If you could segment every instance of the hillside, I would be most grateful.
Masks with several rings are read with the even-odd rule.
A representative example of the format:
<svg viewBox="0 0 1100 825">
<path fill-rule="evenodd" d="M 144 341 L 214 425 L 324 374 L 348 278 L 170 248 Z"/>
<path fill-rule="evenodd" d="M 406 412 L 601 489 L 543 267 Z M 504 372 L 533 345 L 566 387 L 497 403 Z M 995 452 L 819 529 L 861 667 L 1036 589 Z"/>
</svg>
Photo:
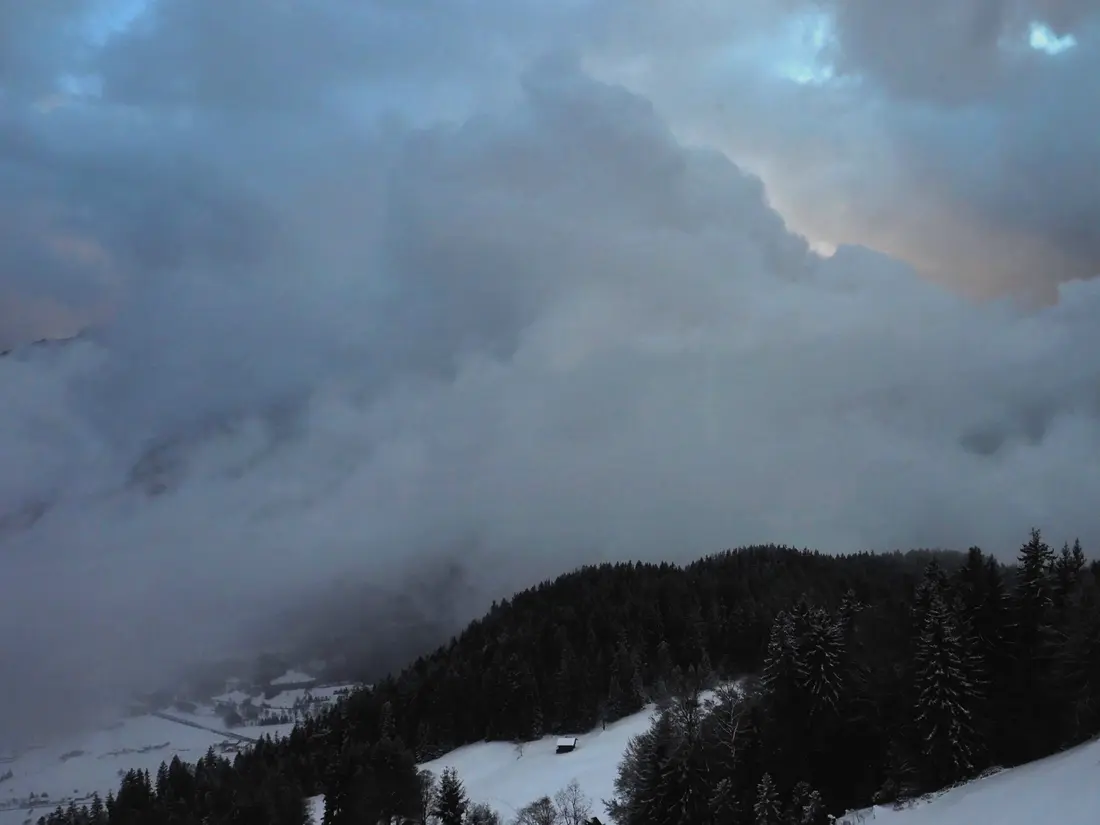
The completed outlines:
<svg viewBox="0 0 1100 825">
<path fill-rule="evenodd" d="M 1100 820 L 1100 789 L 1094 779 L 1100 759 L 1100 739 L 1053 756 L 966 782 L 955 788 L 901 806 L 875 806 L 839 815 L 835 825 L 972 825 L 983 821 L 1002 825 L 1030 825 L 1047 820 L 1062 825 L 1091 825 Z M 602 800 L 613 798 L 616 769 L 630 739 L 648 729 L 654 709 L 648 709 L 581 737 L 578 749 L 571 754 L 556 754 L 554 736 L 525 744 L 521 750 L 506 743 L 484 743 L 464 747 L 422 766 L 437 774 L 447 767 L 456 768 L 472 800 L 490 804 L 509 820 L 524 806 L 542 796 L 552 796 L 575 779 L 593 805 L 593 812 L 606 820 Z"/>
<path fill-rule="evenodd" d="M 272 825 L 302 825 L 304 798 L 326 795 L 328 825 L 392 818 L 428 819 L 432 796 L 416 768 L 459 761 L 474 794 L 483 789 L 506 818 L 526 793 L 570 777 L 605 788 L 618 775 L 611 815 L 617 825 L 650 825 L 682 811 L 692 821 L 752 825 L 763 813 L 778 825 L 818 825 L 826 815 L 913 799 L 977 776 L 993 766 L 1017 766 L 1091 739 L 1100 729 L 1100 564 L 1089 564 L 1078 544 L 1056 553 L 1035 530 L 1009 568 L 974 547 L 966 554 L 920 552 L 834 556 L 780 547 L 752 547 L 708 557 L 685 567 L 634 563 L 583 568 L 503 600 L 446 645 L 319 714 L 307 716 L 279 742 L 262 741 L 229 759 L 211 752 L 191 767 L 176 759 L 155 772 L 132 771 L 122 778 L 109 816 L 71 809 L 50 817 L 46 825 L 110 825 L 169 816 L 185 825 L 250 821 Z M 701 712 L 698 691 L 737 678 L 741 688 L 720 694 L 713 713 Z M 561 756 L 547 751 L 553 735 L 587 731 L 577 752 Z M 663 708 L 645 734 L 622 754 L 648 702 Z"/>
<path fill-rule="evenodd" d="M 1028 825 L 1048 819 L 1062 825 L 1092 825 L 1100 815 L 1100 790 L 1093 779 L 1100 760 L 1100 739 L 1056 755 L 967 782 L 957 787 L 902 806 L 873 806 L 839 816 L 835 825 L 964 825 L 987 820 L 1003 825 Z M 648 708 L 600 729 L 581 734 L 577 750 L 567 754 L 555 753 L 557 737 L 550 736 L 518 746 L 512 743 L 488 742 L 465 746 L 420 766 L 438 776 L 446 767 L 457 769 L 471 800 L 489 805 L 510 821 L 520 809 L 541 796 L 551 796 L 575 780 L 592 804 L 593 813 L 605 819 L 603 800 L 613 798 L 616 770 L 631 738 L 648 730 L 655 708 Z M 192 728 L 190 740 L 168 721 L 158 728 L 153 717 L 140 717 L 88 738 L 89 755 L 97 752 L 95 742 L 131 743 L 116 750 L 100 753 L 98 760 L 105 761 L 98 774 L 89 773 L 89 757 L 61 761 L 53 770 L 35 774 L 30 760 L 23 760 L 19 776 L 38 785 L 57 789 L 43 806 L 50 809 L 65 797 L 60 789 L 78 782 L 109 788 L 116 783 L 110 770 L 120 765 L 154 770 L 166 753 L 200 757 L 213 739 Z M 0 825 L 13 825 L 33 819 L 30 809 L 0 809 Z M 309 799 L 311 822 L 320 825 L 324 809 L 324 796 Z M 175 736 L 167 748 L 136 745 L 163 735 Z M 44 765 L 51 760 L 41 753 L 35 763 Z"/>
<path fill-rule="evenodd" d="M 850 813 L 837 819 L 836 825 L 971 825 L 976 822 L 999 825 L 1033 825 L 1040 822 L 1056 825 L 1091 825 L 1100 820 L 1100 788 L 1096 781 L 1097 768 L 1100 763 L 1100 740 L 1095 740 L 1056 755 L 965 783 L 960 786 L 905 807 L 898 808 L 878 806 Z"/>
<path fill-rule="evenodd" d="M 448 767 L 455 768 L 464 783 L 471 800 L 487 804 L 496 810 L 507 820 L 513 819 L 522 807 L 542 796 L 551 796 L 576 779 L 587 798 L 593 801 L 594 814 L 606 819 L 601 800 L 611 799 L 614 789 L 614 780 L 618 765 L 631 738 L 649 728 L 653 707 L 649 707 L 602 728 L 580 734 L 576 751 L 562 754 L 556 753 L 557 736 L 548 736 L 519 746 L 504 742 L 486 742 L 465 746 L 421 766 L 437 775 Z"/>
</svg>

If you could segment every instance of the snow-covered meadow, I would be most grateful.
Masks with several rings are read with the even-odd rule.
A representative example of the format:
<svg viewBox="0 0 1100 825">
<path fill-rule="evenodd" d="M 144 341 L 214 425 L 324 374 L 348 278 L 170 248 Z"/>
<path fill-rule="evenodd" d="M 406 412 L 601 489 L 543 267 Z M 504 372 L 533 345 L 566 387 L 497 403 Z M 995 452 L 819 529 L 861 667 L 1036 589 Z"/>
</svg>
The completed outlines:
<svg viewBox="0 0 1100 825">
<path fill-rule="evenodd" d="M 5 750 L 0 730 L 0 825 L 23 825 L 74 799 L 79 804 L 96 792 L 102 795 L 117 788 L 121 776 L 131 769 L 146 769 L 154 774 L 161 762 L 170 760 L 175 755 L 192 763 L 212 747 L 217 753 L 229 755 L 264 735 L 279 736 L 289 733 L 296 719 L 329 705 L 350 686 L 300 687 L 312 679 L 307 674 L 289 672 L 262 691 L 229 690 L 202 703 L 187 703 L 124 718 L 105 728 L 69 737 L 65 740 L 12 752 Z M 290 718 L 287 722 L 264 724 L 266 720 Z M 297 687 L 282 691 L 279 686 L 293 684 Z"/>
<path fill-rule="evenodd" d="M 579 736 L 576 751 L 560 754 L 556 753 L 557 737 L 548 737 L 519 746 L 501 742 L 486 742 L 462 747 L 422 766 L 438 775 L 447 767 L 455 767 L 472 801 L 485 803 L 497 810 L 506 822 L 512 820 L 520 808 L 542 796 L 552 796 L 575 779 L 586 796 L 592 800 L 594 813 L 606 820 L 602 800 L 611 798 L 617 768 L 629 740 L 648 728 L 653 708 L 647 709 L 597 730 Z"/>
<path fill-rule="evenodd" d="M 1000 825 L 1096 825 L 1100 820 L 1100 738 L 1060 754 L 968 782 L 950 790 L 908 803 L 904 807 L 877 806 L 838 816 L 836 825 L 974 825 L 979 822 Z M 607 821 L 602 801 L 611 797 L 618 764 L 629 739 L 649 727 L 652 707 L 607 727 L 581 736 L 576 752 L 556 755 L 554 736 L 519 747 L 504 743 L 481 743 L 463 747 L 423 766 L 438 774 L 445 767 L 455 767 L 472 800 L 486 803 L 497 810 L 507 823 L 521 807 L 544 795 L 551 797 L 574 778 L 593 803 L 593 812 Z"/>
<path fill-rule="evenodd" d="M 1092 825 L 1100 821 L 1100 784 L 1096 781 L 1100 770 L 1100 738 L 1053 756 L 977 779 L 900 808 L 877 806 L 839 817 L 837 825 L 994 825 Z"/>
</svg>

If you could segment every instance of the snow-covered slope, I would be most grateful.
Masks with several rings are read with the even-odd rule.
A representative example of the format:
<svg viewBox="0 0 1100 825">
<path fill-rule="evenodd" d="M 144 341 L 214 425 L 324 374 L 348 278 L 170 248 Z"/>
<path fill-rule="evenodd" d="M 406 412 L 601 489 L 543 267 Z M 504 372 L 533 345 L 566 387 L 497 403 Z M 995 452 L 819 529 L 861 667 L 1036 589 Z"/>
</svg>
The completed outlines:
<svg viewBox="0 0 1100 825">
<path fill-rule="evenodd" d="M 1100 739 L 1066 752 L 974 781 L 899 809 L 878 806 L 848 814 L 837 819 L 837 825 L 1030 825 L 1096 825 L 1100 819 Z M 602 729 L 580 736 L 576 752 L 557 755 L 553 736 L 523 746 L 522 751 L 506 743 L 484 743 L 463 747 L 422 766 L 439 774 L 444 767 L 456 767 L 472 800 L 486 803 L 498 810 L 507 823 L 520 807 L 542 796 L 551 796 L 575 778 L 593 803 L 593 812 L 606 821 L 602 800 L 610 798 L 619 761 L 629 739 L 649 726 L 651 708 Z"/>
<path fill-rule="evenodd" d="M 0 778 L 10 770 L 13 776 L 0 781 L 0 825 L 24 825 L 61 803 L 116 788 L 120 774 L 131 768 L 155 769 L 174 754 L 193 762 L 210 747 L 229 753 L 248 737 L 288 732 L 292 725 L 234 727 L 223 732 L 213 705 L 199 707 L 193 713 L 168 712 L 179 721 L 152 714 L 129 718 L 108 729 L 54 747 L 33 749 L 12 757 L 0 754 Z M 1100 739 L 1063 753 L 971 782 L 900 809 L 878 806 L 838 817 L 837 825 L 970 825 L 987 822 L 998 825 L 1034 825 L 1037 821 L 1058 825 L 1095 825 L 1100 819 Z M 551 796 L 575 779 L 593 804 L 593 812 L 606 820 L 602 801 L 611 797 L 618 764 L 630 738 L 648 728 L 652 707 L 598 730 L 579 735 L 575 752 L 556 754 L 556 736 L 518 746 L 507 743 L 479 743 L 461 748 L 421 766 L 439 775 L 446 766 L 456 768 L 472 800 L 487 803 L 510 822 L 521 807 L 543 795 Z M 306 694 L 300 687 L 268 699 L 272 707 L 288 707 Z M 260 704 L 264 699 L 231 692 L 215 699 Z M 322 796 L 309 799 L 312 816 L 319 822 L 324 803 Z M 314 688 L 312 695 L 332 698 L 341 688 Z"/>
<path fill-rule="evenodd" d="M 593 802 L 594 813 L 605 819 L 602 801 L 611 797 L 619 761 L 630 738 L 648 728 L 652 712 L 651 708 L 600 729 L 578 736 L 578 748 L 571 753 L 555 754 L 557 737 L 548 737 L 519 746 L 497 742 L 479 743 L 461 748 L 422 766 L 439 775 L 445 766 L 456 769 L 472 800 L 485 803 L 496 809 L 509 822 L 521 807 L 544 795 L 552 796 L 575 778 L 582 790 Z"/>
<path fill-rule="evenodd" d="M 876 806 L 838 818 L 838 825 L 980 825 L 990 825 L 1094 825 L 1100 821 L 1100 739 L 1068 751 L 973 781 L 900 809 Z"/>
<path fill-rule="evenodd" d="M 277 687 L 266 692 L 270 698 L 237 690 L 212 698 L 209 703 L 169 708 L 123 719 L 103 730 L 83 734 L 61 742 L 7 754 L 0 740 L 0 825 L 22 825 L 71 800 L 86 801 L 94 791 L 103 795 L 116 788 L 122 775 L 129 769 L 147 769 L 153 774 L 161 763 L 177 755 L 192 763 L 213 746 L 215 752 L 230 755 L 250 741 L 266 735 L 286 735 L 303 713 L 320 709 L 348 687 L 330 686 L 309 689 L 299 688 L 277 692 Z M 252 723 L 226 724 L 226 715 L 231 709 L 238 717 L 251 718 Z M 300 683 L 311 678 L 296 672 L 282 683 Z M 278 724 L 262 724 L 273 719 L 286 720 Z"/>
</svg>

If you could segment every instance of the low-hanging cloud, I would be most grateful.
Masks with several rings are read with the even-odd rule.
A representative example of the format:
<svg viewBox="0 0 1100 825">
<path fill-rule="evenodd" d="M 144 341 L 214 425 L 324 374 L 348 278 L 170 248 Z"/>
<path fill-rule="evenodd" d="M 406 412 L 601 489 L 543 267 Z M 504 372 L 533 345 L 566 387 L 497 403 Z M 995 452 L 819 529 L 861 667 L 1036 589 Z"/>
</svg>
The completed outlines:
<svg viewBox="0 0 1100 825">
<path fill-rule="evenodd" d="M 285 6 L 303 19 L 257 21 L 255 57 L 237 35 L 261 6 L 240 3 L 238 25 L 221 31 L 206 2 L 162 2 L 96 56 L 103 97 L 67 100 L 45 113 L 35 90 L 0 77 L 13 104 L 0 119 L 0 237 L 9 237 L 0 294 L 8 315 L 50 298 L 44 333 L 86 318 L 81 339 L 20 349 L 0 361 L 0 686 L 7 698 L 0 729 L 14 739 L 61 715 L 73 683 L 110 696 L 186 660 L 217 656 L 352 580 L 381 592 L 429 590 L 451 624 L 510 590 L 581 563 L 623 558 L 684 559 L 740 543 L 781 541 L 833 550 L 979 544 L 1007 559 L 1033 524 L 1100 543 L 1100 474 L 1086 458 L 1100 443 L 1099 285 L 1061 282 L 1054 305 L 1025 311 L 1008 299 L 976 304 L 900 261 L 852 244 L 821 258 L 769 203 L 770 190 L 716 149 L 688 145 L 684 132 L 722 136 L 729 114 L 702 128 L 703 78 L 676 103 L 668 86 L 635 77 L 632 90 L 594 78 L 623 69 L 622 19 L 616 6 L 486 4 L 484 21 L 433 18 L 434 4 L 363 3 L 408 38 L 368 56 L 358 52 L 335 3 Z M 757 152 L 769 133 L 798 170 L 812 113 L 836 112 L 843 91 L 817 93 L 745 73 L 760 85 L 738 92 L 745 146 Z M 949 172 L 967 153 L 948 101 L 890 144 L 890 157 L 913 157 L 919 144 Z M 978 240 L 1023 218 L 991 194 L 1014 185 L 976 163 L 991 185 L 949 200 Z M 1027 228 L 1052 240 L 1090 209 L 1084 189 L 1046 191 Z M 871 153 L 864 168 L 836 167 L 835 206 L 878 204 L 885 191 L 866 182 L 887 160 Z M 846 121 L 823 121 L 822 163 L 855 131 L 868 143 L 888 139 L 866 126 L 867 97 Z M 635 43 L 664 30 L 673 42 L 714 37 L 714 25 L 663 29 L 658 5 L 641 4 Z M 434 104 L 462 81 L 483 93 L 474 115 L 433 123 Z M 392 116 L 357 83 L 396 89 L 411 76 L 421 91 Z M 445 23 L 457 33 L 405 75 L 402 52 Z M 1067 243 L 1057 271 L 1035 273 L 1033 284 L 1059 284 L 1089 250 Z M 735 22 L 777 27 L 777 10 L 749 3 Z M 834 208 L 820 174 L 805 183 L 809 210 Z M 898 122 L 914 88 L 895 86 L 886 127 Z M 1007 144 L 1036 152 L 1048 139 L 1039 125 Z M 917 167 L 899 166 L 892 180 L 911 180 Z"/>
</svg>

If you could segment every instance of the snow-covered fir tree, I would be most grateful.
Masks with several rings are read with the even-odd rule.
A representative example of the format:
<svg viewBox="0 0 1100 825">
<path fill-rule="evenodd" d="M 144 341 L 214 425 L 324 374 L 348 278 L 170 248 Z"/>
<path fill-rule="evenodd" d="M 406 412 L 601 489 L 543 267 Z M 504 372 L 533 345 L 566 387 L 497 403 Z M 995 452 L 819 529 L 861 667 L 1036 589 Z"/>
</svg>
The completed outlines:
<svg viewBox="0 0 1100 825">
<path fill-rule="evenodd" d="M 799 686 L 806 696 L 810 714 L 827 713 L 837 714 L 844 689 L 845 661 L 844 625 L 823 609 L 815 608 L 808 613 L 805 627 L 798 645 L 799 659 L 798 666 Z"/>
<path fill-rule="evenodd" d="M 465 817 L 469 802 L 464 786 L 454 768 L 448 767 L 443 770 L 436 795 L 432 815 L 437 818 L 442 825 L 461 825 Z"/>
<path fill-rule="evenodd" d="M 757 787 L 756 796 L 753 808 L 754 820 L 754 825 L 783 825 L 783 818 L 779 794 L 772 777 L 769 773 L 764 773 Z"/>
<path fill-rule="evenodd" d="M 921 626 L 914 654 L 914 673 L 917 705 L 915 719 L 927 781 L 938 787 L 962 779 L 973 772 L 979 744 L 974 724 L 975 709 L 981 699 L 978 686 L 980 678 L 979 666 L 955 614 L 939 593 L 932 592 Z"/>
</svg>

